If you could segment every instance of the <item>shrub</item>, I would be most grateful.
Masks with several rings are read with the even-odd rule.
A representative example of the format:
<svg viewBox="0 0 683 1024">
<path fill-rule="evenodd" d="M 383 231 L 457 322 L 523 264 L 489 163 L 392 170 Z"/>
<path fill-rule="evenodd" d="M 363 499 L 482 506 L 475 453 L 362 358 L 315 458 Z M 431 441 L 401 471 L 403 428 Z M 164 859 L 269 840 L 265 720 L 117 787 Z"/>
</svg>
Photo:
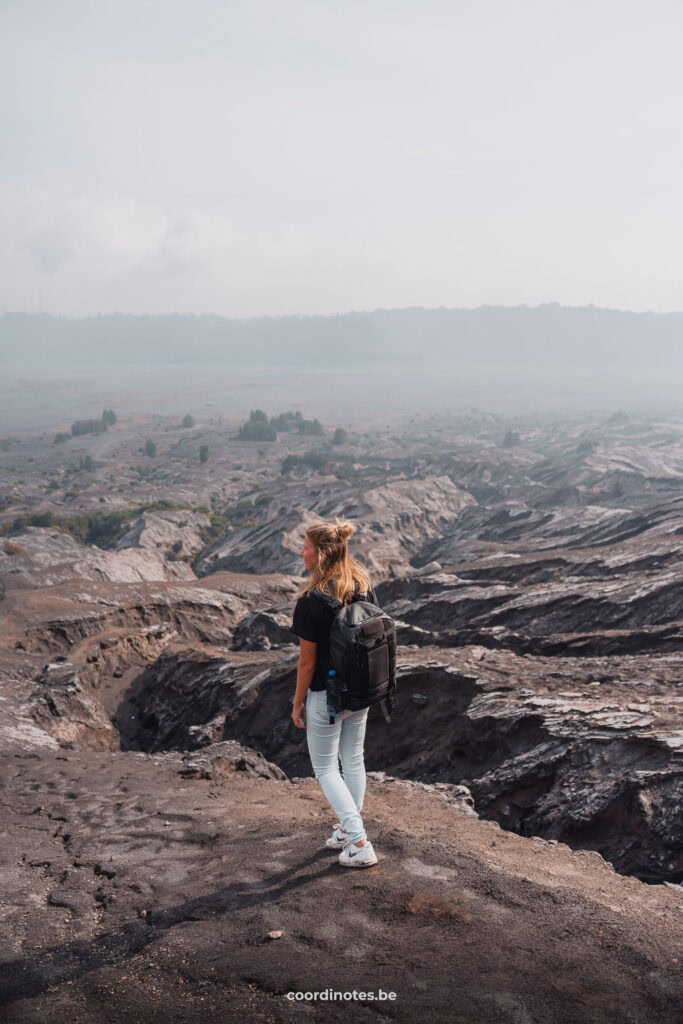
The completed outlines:
<svg viewBox="0 0 683 1024">
<path fill-rule="evenodd" d="M 151 440 L 147 440 L 144 449 L 145 454 L 152 458 L 156 456 L 157 452 L 156 448 L 156 444 Z"/>
<path fill-rule="evenodd" d="M 22 547 L 13 543 L 12 541 L 6 540 L 3 543 L 3 549 L 4 553 L 10 556 L 21 556 L 28 557 L 28 552 Z"/>
<path fill-rule="evenodd" d="M 322 452 L 313 451 L 299 455 L 288 455 L 283 461 L 281 467 L 281 474 L 283 475 L 289 472 L 296 466 L 307 466 L 316 470 L 320 470 L 328 464 L 328 459 Z"/>
<path fill-rule="evenodd" d="M 199 452 L 199 457 L 202 464 L 208 460 L 209 454 L 209 449 L 208 445 L 200 445 Z"/>
<path fill-rule="evenodd" d="M 32 526 L 42 528 L 46 528 L 55 525 L 55 518 L 50 510 L 43 512 L 39 512 L 21 516 L 16 518 L 11 525 L 10 532 L 15 533 L 22 531 L 27 526 Z"/>
<path fill-rule="evenodd" d="M 295 412 L 289 411 L 278 415 L 277 417 L 271 417 L 270 424 L 276 431 L 287 432 L 295 428 L 302 420 L 302 416 L 301 412 Z"/>
<path fill-rule="evenodd" d="M 65 432 L 59 432 L 54 435 L 54 443 L 59 444 L 63 443 L 70 439 L 71 435 Z"/>
<path fill-rule="evenodd" d="M 332 444 L 337 445 L 344 444 L 347 440 L 348 436 L 347 432 L 344 428 L 338 427 L 335 431 L 332 440 Z"/>
<path fill-rule="evenodd" d="M 108 426 L 113 425 L 117 422 L 117 417 L 115 411 L 111 409 L 104 409 L 102 416 L 102 423 Z"/>
<path fill-rule="evenodd" d="M 191 428 L 195 425 L 195 421 L 192 415 L 188 414 L 183 418 L 181 426 L 184 428 Z"/>
<path fill-rule="evenodd" d="M 277 441 L 277 434 L 275 429 L 266 422 L 250 420 L 242 425 L 238 431 L 238 438 L 243 440 L 264 441 Z"/>
<path fill-rule="evenodd" d="M 92 544 L 105 549 L 113 547 L 128 526 L 131 521 L 147 511 L 187 508 L 187 506 L 177 505 L 165 500 L 112 511 L 100 511 L 61 518 L 55 516 L 49 511 L 25 514 L 16 518 L 4 532 L 15 534 L 21 533 L 27 526 L 42 527 L 55 527 L 68 533 L 82 543 Z"/>
<path fill-rule="evenodd" d="M 73 422 L 71 429 L 71 436 L 78 436 L 89 433 L 93 433 L 97 434 L 108 431 L 107 424 L 101 420 L 93 419 L 86 419 Z"/>
<path fill-rule="evenodd" d="M 209 545 L 214 541 L 226 535 L 231 528 L 231 524 L 225 515 L 215 513 L 210 515 L 210 526 L 199 528 L 199 535 L 205 545 Z"/>
<path fill-rule="evenodd" d="M 520 445 L 520 437 L 517 431 L 508 430 L 505 435 L 501 444 L 501 447 L 505 448 L 509 448 Z"/>
<path fill-rule="evenodd" d="M 321 424 L 317 418 L 311 421 L 302 419 L 298 425 L 298 432 L 302 434 L 311 435 L 320 435 L 324 432 Z"/>
</svg>

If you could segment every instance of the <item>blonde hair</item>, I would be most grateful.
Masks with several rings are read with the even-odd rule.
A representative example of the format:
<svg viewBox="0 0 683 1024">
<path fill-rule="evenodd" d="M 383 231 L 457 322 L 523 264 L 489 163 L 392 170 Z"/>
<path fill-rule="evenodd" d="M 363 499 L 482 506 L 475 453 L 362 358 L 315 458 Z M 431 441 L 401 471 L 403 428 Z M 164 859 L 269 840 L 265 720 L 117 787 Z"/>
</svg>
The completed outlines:
<svg viewBox="0 0 683 1024">
<path fill-rule="evenodd" d="M 356 582 L 360 593 L 367 593 L 371 587 L 369 575 L 361 565 L 348 553 L 347 544 L 348 539 L 355 530 L 350 522 L 337 518 L 334 523 L 323 523 L 313 524 L 307 527 L 305 534 L 317 550 L 318 556 L 317 564 L 311 571 L 305 584 L 300 592 L 301 597 L 314 589 L 323 590 L 329 582 L 339 602 L 345 603 L 354 594 Z"/>
</svg>

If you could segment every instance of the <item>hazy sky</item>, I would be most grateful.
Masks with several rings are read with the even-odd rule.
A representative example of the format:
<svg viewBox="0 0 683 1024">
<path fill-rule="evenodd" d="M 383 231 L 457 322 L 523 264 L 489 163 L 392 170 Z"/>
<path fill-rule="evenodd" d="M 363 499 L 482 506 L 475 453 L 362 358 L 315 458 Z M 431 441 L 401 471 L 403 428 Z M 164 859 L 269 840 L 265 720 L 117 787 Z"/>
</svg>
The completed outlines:
<svg viewBox="0 0 683 1024">
<path fill-rule="evenodd" d="M 590 304 L 638 310 L 683 310 L 683 134 L 682 0 L 308 0 L 0 0 L 0 310 L 47 310 L 75 315 L 102 312 L 215 312 L 233 316 L 288 313 L 329 313 L 383 307 L 539 303 Z"/>
</svg>

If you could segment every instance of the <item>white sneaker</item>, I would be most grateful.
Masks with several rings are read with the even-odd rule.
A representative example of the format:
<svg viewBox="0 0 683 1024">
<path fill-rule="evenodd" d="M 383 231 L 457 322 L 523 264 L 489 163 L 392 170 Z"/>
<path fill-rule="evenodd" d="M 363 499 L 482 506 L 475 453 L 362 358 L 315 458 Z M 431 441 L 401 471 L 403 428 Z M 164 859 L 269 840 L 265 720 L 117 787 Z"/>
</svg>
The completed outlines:
<svg viewBox="0 0 683 1024">
<path fill-rule="evenodd" d="M 340 823 L 336 823 L 332 836 L 326 840 L 326 848 L 341 849 L 348 843 L 348 835 L 341 827 Z"/>
<path fill-rule="evenodd" d="M 367 839 L 363 846 L 359 847 L 354 843 L 348 842 L 338 858 L 339 862 L 344 866 L 351 867 L 366 867 L 371 866 L 377 863 L 377 857 L 371 842 Z"/>
</svg>

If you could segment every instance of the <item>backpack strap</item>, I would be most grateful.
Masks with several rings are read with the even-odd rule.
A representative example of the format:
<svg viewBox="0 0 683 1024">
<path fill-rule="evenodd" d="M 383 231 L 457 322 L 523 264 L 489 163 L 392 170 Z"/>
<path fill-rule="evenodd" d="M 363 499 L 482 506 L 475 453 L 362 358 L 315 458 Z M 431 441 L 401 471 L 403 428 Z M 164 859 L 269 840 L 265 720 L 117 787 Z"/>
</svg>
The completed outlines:
<svg viewBox="0 0 683 1024">
<path fill-rule="evenodd" d="M 321 600 L 335 611 L 340 609 L 345 606 L 344 604 L 334 597 L 315 588 L 309 592 Z M 354 590 L 349 602 L 350 603 L 356 599 L 359 595 L 359 585 L 358 580 L 354 580 Z"/>
<path fill-rule="evenodd" d="M 317 589 L 310 590 L 311 595 L 316 597 L 329 607 L 336 611 L 342 608 L 343 606 L 341 602 L 331 595 L 323 593 Z"/>
</svg>

